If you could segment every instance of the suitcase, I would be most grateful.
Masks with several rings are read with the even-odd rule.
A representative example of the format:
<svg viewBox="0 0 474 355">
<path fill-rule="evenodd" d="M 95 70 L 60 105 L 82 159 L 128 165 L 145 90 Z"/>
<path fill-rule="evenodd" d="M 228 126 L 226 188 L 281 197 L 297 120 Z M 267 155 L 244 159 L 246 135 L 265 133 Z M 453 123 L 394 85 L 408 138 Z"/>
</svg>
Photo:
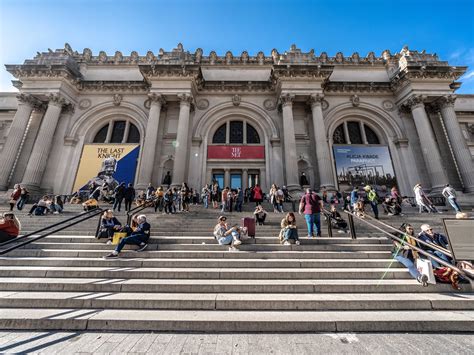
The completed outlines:
<svg viewBox="0 0 474 355">
<path fill-rule="evenodd" d="M 254 218 L 249 217 L 245 217 L 241 219 L 241 227 L 246 227 L 247 229 L 247 233 L 249 237 L 255 238 L 256 223 Z"/>
</svg>

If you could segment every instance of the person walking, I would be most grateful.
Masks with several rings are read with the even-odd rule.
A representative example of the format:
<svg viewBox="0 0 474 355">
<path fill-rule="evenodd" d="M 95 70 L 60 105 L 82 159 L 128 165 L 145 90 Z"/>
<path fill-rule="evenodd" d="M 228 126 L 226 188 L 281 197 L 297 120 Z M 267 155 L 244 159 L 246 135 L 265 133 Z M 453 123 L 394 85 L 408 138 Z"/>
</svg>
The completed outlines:
<svg viewBox="0 0 474 355">
<path fill-rule="evenodd" d="M 375 219 L 379 219 L 378 210 L 378 195 L 374 189 L 369 185 L 366 185 L 364 189 L 367 194 L 367 198 L 371 206 L 374 213 Z"/>
<path fill-rule="evenodd" d="M 20 187 L 20 196 L 18 201 L 16 205 L 18 210 L 21 211 L 28 200 L 29 194 L 29 192 L 26 187 Z"/>
<path fill-rule="evenodd" d="M 125 209 L 126 211 L 130 211 L 131 209 L 132 203 L 135 198 L 136 194 L 136 192 L 132 184 L 130 182 L 126 188 L 125 187 L 124 193 L 125 205 Z"/>
<path fill-rule="evenodd" d="M 114 212 L 117 208 L 119 213 L 121 209 L 121 205 L 124 198 L 124 195 L 126 187 L 124 182 L 123 182 L 117 186 L 114 190 L 114 203 L 113 208 Z"/>
<path fill-rule="evenodd" d="M 320 212 L 322 207 L 322 201 L 320 197 L 314 192 L 313 192 L 311 188 L 307 188 L 305 193 L 300 200 L 299 211 L 300 214 L 304 214 L 307 225 L 308 234 L 308 238 L 312 238 L 314 234 L 314 226 L 316 226 L 316 236 L 320 237 L 321 235 Z"/>
<path fill-rule="evenodd" d="M 462 212 L 461 209 L 456 200 L 456 191 L 448 184 L 446 184 L 442 192 L 442 194 L 448 201 L 455 211 L 457 213 Z"/>
<path fill-rule="evenodd" d="M 419 207 L 419 213 L 421 213 L 425 210 L 425 208 L 428 213 L 439 213 L 439 212 L 429 199 L 423 190 L 421 184 L 417 183 L 414 188 L 415 198 L 416 202 Z"/>
</svg>

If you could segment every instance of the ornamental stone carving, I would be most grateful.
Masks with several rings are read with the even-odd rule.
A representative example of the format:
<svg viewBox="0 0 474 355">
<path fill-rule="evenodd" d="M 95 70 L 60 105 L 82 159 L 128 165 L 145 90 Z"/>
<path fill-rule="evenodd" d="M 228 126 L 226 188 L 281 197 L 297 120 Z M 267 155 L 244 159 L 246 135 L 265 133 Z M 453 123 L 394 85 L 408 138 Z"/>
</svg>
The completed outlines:
<svg viewBox="0 0 474 355">
<path fill-rule="evenodd" d="M 59 94 L 50 94 L 48 97 L 49 101 L 49 105 L 53 105 L 56 106 L 61 107 L 69 103 L 64 97 Z"/>
<path fill-rule="evenodd" d="M 422 95 L 414 94 L 404 102 L 404 105 L 411 109 L 412 110 L 419 107 L 424 107 L 424 102 L 426 98 L 424 95 Z"/>
<path fill-rule="evenodd" d="M 29 105 L 31 106 L 34 106 L 41 103 L 40 102 L 40 101 L 31 95 L 22 93 L 19 94 L 15 96 L 20 103 Z"/>
<path fill-rule="evenodd" d="M 215 51 L 211 51 L 209 55 L 210 64 L 213 65 L 216 63 L 217 59 L 217 55 Z"/>
<path fill-rule="evenodd" d="M 147 95 L 150 101 L 150 105 L 152 103 L 159 103 L 162 105 L 166 104 L 166 101 L 163 95 L 155 93 L 150 93 Z"/>
<path fill-rule="evenodd" d="M 88 48 L 84 48 L 83 53 L 83 59 L 87 62 L 89 62 L 92 58 L 92 51 Z"/>
<path fill-rule="evenodd" d="M 136 51 L 132 51 L 130 55 L 130 63 L 138 63 L 139 59 L 138 53 Z"/>
<path fill-rule="evenodd" d="M 279 60 L 279 54 L 277 50 L 278 49 L 273 49 L 271 52 L 271 54 L 273 61 L 274 64 L 277 64 Z"/>
<path fill-rule="evenodd" d="M 282 105 L 282 107 L 288 106 L 290 105 L 291 106 L 295 97 L 296 96 L 288 93 L 287 94 L 283 94 L 280 96 L 280 100 Z"/>
<path fill-rule="evenodd" d="M 227 51 L 225 57 L 225 63 L 228 65 L 232 64 L 233 56 L 231 51 Z"/>
<path fill-rule="evenodd" d="M 91 100 L 89 99 L 82 99 L 79 103 L 78 107 L 79 107 L 80 110 L 84 110 L 90 107 L 91 105 Z"/>
<path fill-rule="evenodd" d="M 276 104 L 275 100 L 271 99 L 266 99 L 263 103 L 264 108 L 269 111 L 275 110 L 277 105 Z"/>
<path fill-rule="evenodd" d="M 104 51 L 100 51 L 99 54 L 98 59 L 99 63 L 106 63 L 108 58 L 106 52 Z"/>
<path fill-rule="evenodd" d="M 152 51 L 147 51 L 146 58 L 146 62 L 149 63 L 153 62 L 155 58 L 155 57 Z"/>
<path fill-rule="evenodd" d="M 394 111 L 395 109 L 395 105 L 392 101 L 388 100 L 386 100 L 382 102 L 382 106 L 384 110 L 389 111 Z"/>
<path fill-rule="evenodd" d="M 343 63 L 344 61 L 344 57 L 342 52 L 338 52 L 336 55 L 335 60 L 338 63 Z"/>
<path fill-rule="evenodd" d="M 309 104 L 312 109 L 313 107 L 314 106 L 322 106 L 324 95 L 320 94 L 311 94 L 308 100 L 308 104 Z"/>
<path fill-rule="evenodd" d="M 261 51 L 259 52 L 258 52 L 257 56 L 257 60 L 259 65 L 263 65 L 264 63 L 264 61 L 265 57 L 263 52 Z"/>
<path fill-rule="evenodd" d="M 351 99 L 350 99 L 352 103 L 353 106 L 356 107 L 360 105 L 360 99 L 358 95 L 352 95 Z"/>
<path fill-rule="evenodd" d="M 325 64 L 327 62 L 328 58 L 328 56 L 326 52 L 322 52 L 319 58 L 320 62 L 323 64 Z"/>
<path fill-rule="evenodd" d="M 241 60 L 242 64 L 247 64 L 249 60 L 249 55 L 247 51 L 243 51 L 241 55 Z"/>
<path fill-rule="evenodd" d="M 114 57 L 114 63 L 117 64 L 118 64 L 123 61 L 123 56 L 121 52 L 120 51 L 116 51 Z"/>
<path fill-rule="evenodd" d="M 204 110 L 208 108 L 209 106 L 209 101 L 206 99 L 201 99 L 197 101 L 196 107 L 200 110 Z"/>
<path fill-rule="evenodd" d="M 456 95 L 446 95 L 437 100 L 439 104 L 440 108 L 450 107 L 454 107 L 454 106 L 456 99 Z"/>
<path fill-rule="evenodd" d="M 241 102 L 241 98 L 240 95 L 234 95 L 232 98 L 232 102 L 234 106 L 239 106 Z"/>
<path fill-rule="evenodd" d="M 123 98 L 121 94 L 114 94 L 113 99 L 113 103 L 115 106 L 119 106 L 120 105 Z"/>
<path fill-rule="evenodd" d="M 195 53 L 195 63 L 199 64 L 200 63 L 201 63 L 203 52 L 204 51 L 200 48 L 198 48 Z"/>
<path fill-rule="evenodd" d="M 353 53 L 351 59 L 353 63 L 358 64 L 360 60 L 360 57 L 358 52 L 354 52 L 356 53 Z"/>
<path fill-rule="evenodd" d="M 191 95 L 187 94 L 179 94 L 178 97 L 179 100 L 181 105 L 185 105 L 190 106 L 192 104 L 193 98 Z"/>
<path fill-rule="evenodd" d="M 376 58 L 374 52 L 369 52 L 366 59 L 367 59 L 368 62 L 372 64 L 375 62 Z"/>
</svg>

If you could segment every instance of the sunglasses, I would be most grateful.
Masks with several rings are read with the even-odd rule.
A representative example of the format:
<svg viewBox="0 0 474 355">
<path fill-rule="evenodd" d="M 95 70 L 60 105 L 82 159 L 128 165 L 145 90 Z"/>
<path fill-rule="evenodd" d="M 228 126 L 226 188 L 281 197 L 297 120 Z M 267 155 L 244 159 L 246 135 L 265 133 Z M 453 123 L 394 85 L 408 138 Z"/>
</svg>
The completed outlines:
<svg viewBox="0 0 474 355">
<path fill-rule="evenodd" d="M 226 218 L 221 218 L 220 221 L 226 221 Z"/>
</svg>

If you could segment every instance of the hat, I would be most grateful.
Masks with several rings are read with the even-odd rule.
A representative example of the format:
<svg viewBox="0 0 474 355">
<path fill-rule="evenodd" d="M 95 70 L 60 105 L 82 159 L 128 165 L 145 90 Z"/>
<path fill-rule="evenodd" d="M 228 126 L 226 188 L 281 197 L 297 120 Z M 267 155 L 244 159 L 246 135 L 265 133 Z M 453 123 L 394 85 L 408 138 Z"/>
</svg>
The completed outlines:
<svg viewBox="0 0 474 355">
<path fill-rule="evenodd" d="M 364 190 L 368 191 L 369 189 L 370 191 L 371 187 L 370 185 L 366 185 L 364 188 Z"/>
<path fill-rule="evenodd" d="M 220 221 L 228 219 L 226 218 L 228 217 L 222 215 L 218 217 L 219 222 Z"/>
</svg>

